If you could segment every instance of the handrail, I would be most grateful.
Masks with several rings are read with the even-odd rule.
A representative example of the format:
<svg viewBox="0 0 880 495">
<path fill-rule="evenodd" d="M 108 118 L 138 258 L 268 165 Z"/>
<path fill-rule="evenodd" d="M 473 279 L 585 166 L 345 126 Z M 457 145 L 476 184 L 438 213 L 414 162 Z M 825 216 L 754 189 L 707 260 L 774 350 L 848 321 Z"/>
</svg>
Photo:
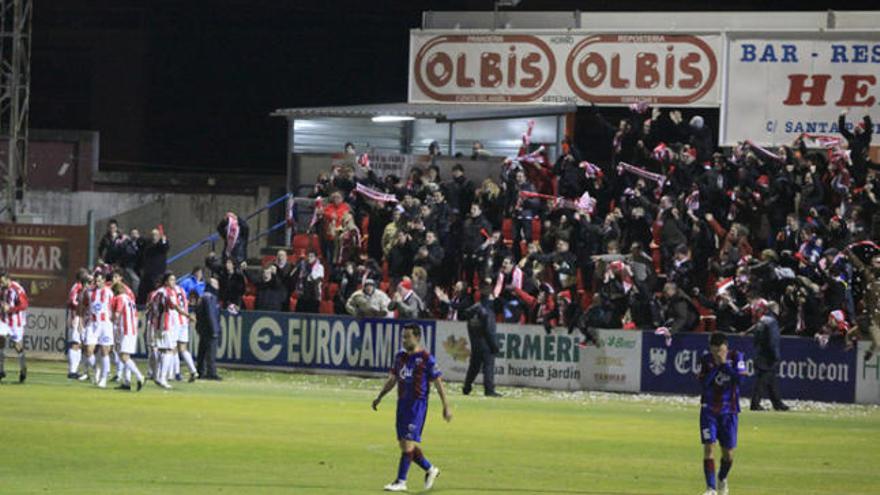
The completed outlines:
<svg viewBox="0 0 880 495">
<path fill-rule="evenodd" d="M 166 266 L 191 253 L 207 243 L 216 241 L 220 239 L 219 234 L 215 232 L 185 248 L 176 254 L 168 258 L 166 262 Z M 249 220 L 264 211 L 286 200 L 291 197 L 291 193 L 287 193 L 282 196 L 271 201 L 245 217 L 245 220 Z M 262 237 L 275 230 L 286 221 L 274 225 L 268 230 L 257 235 L 251 242 Z"/>
</svg>

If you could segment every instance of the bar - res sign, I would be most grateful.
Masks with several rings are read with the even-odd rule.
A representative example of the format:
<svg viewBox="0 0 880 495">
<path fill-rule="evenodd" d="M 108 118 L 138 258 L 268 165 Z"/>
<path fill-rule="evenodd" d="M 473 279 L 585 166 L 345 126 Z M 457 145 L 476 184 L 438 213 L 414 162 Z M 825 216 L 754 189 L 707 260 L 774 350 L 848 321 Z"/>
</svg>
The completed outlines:
<svg viewBox="0 0 880 495">
<path fill-rule="evenodd" d="M 26 291 L 31 305 L 45 307 L 60 307 L 64 305 L 69 289 L 73 282 L 76 270 L 86 264 L 87 238 L 87 226 L 31 225 L 2 223 L 0 227 L 0 267 L 8 271 L 12 278 L 20 283 Z"/>
</svg>

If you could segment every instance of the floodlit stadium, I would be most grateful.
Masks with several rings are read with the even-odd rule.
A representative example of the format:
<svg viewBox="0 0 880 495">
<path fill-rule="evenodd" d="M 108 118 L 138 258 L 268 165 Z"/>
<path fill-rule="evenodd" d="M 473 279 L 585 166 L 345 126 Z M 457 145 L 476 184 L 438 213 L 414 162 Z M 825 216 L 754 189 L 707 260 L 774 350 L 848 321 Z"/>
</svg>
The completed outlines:
<svg viewBox="0 0 880 495">
<path fill-rule="evenodd" d="M 773 1 L 706 5 L 695 2 L 631 2 L 612 5 L 561 0 L 211 2 L 52 0 L 0 0 L 0 423 L 0 493 L 212 493 L 689 494 L 874 494 L 880 477 L 880 182 L 879 129 L 880 10 L 868 2 L 815 6 Z"/>
</svg>

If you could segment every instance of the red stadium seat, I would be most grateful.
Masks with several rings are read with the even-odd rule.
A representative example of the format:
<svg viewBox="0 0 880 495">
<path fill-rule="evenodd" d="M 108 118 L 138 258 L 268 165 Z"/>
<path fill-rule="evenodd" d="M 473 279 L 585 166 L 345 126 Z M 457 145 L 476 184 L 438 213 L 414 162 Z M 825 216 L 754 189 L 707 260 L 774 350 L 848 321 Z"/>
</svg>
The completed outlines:
<svg viewBox="0 0 880 495">
<path fill-rule="evenodd" d="M 504 218 L 502 221 L 502 236 L 505 241 L 513 241 L 513 224 L 512 219 L 508 218 Z"/>
<path fill-rule="evenodd" d="M 326 314 L 330 315 L 334 314 L 334 305 L 332 301 L 325 300 L 320 302 L 320 314 Z"/>
<path fill-rule="evenodd" d="M 292 242 L 292 246 L 294 250 L 308 250 L 310 246 L 311 242 L 311 236 L 308 234 L 297 234 L 293 236 Z"/>
<path fill-rule="evenodd" d="M 291 311 L 295 311 L 298 299 L 294 293 L 290 298 L 289 301 L 289 310 Z"/>
<path fill-rule="evenodd" d="M 380 290 L 381 290 L 387 294 L 389 290 L 390 286 L 390 282 L 386 279 L 380 282 L 379 285 Z"/>
<path fill-rule="evenodd" d="M 255 299 L 256 299 L 255 295 L 252 295 L 248 294 L 250 295 L 245 295 L 242 297 L 244 306 L 246 310 L 254 310 L 255 304 Z"/>
<path fill-rule="evenodd" d="M 332 301 L 335 296 L 339 290 L 339 284 L 335 283 L 331 283 L 327 285 L 325 292 L 323 290 L 324 300 Z"/>
</svg>

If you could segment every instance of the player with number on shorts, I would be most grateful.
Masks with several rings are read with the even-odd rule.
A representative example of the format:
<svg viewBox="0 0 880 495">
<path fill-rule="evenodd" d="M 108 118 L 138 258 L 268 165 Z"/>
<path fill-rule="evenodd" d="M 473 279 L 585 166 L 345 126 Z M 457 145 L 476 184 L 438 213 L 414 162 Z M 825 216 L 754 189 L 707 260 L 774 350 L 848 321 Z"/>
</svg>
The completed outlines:
<svg viewBox="0 0 880 495">
<path fill-rule="evenodd" d="M 125 370 L 122 376 L 122 382 L 119 388 L 131 390 L 131 374 L 135 375 L 137 382 L 137 392 L 143 388 L 144 378 L 131 356 L 136 353 L 138 333 L 137 329 L 138 323 L 135 301 L 129 289 L 120 281 L 111 286 L 114 294 L 111 304 L 112 316 L 116 331 L 117 353 Z"/>
<path fill-rule="evenodd" d="M 21 285 L 11 279 L 6 269 L 0 269 L 0 381 L 6 376 L 4 367 L 5 357 L 5 349 L 7 345 L 7 339 L 12 342 L 13 346 L 18 354 L 19 368 L 19 382 L 23 384 L 27 375 L 26 359 L 23 344 L 23 335 L 27 319 L 26 311 L 29 303 L 26 293 Z"/>
<path fill-rule="evenodd" d="M 91 285 L 83 292 L 83 298 L 81 304 L 85 314 L 85 340 L 88 369 L 98 387 L 105 388 L 110 371 L 110 351 L 114 344 L 113 326 L 111 318 L 111 302 L 113 294 L 110 288 L 106 286 L 105 272 L 96 269 Z M 97 369 L 95 350 L 100 350 L 101 360 L 101 370 Z"/>
</svg>

